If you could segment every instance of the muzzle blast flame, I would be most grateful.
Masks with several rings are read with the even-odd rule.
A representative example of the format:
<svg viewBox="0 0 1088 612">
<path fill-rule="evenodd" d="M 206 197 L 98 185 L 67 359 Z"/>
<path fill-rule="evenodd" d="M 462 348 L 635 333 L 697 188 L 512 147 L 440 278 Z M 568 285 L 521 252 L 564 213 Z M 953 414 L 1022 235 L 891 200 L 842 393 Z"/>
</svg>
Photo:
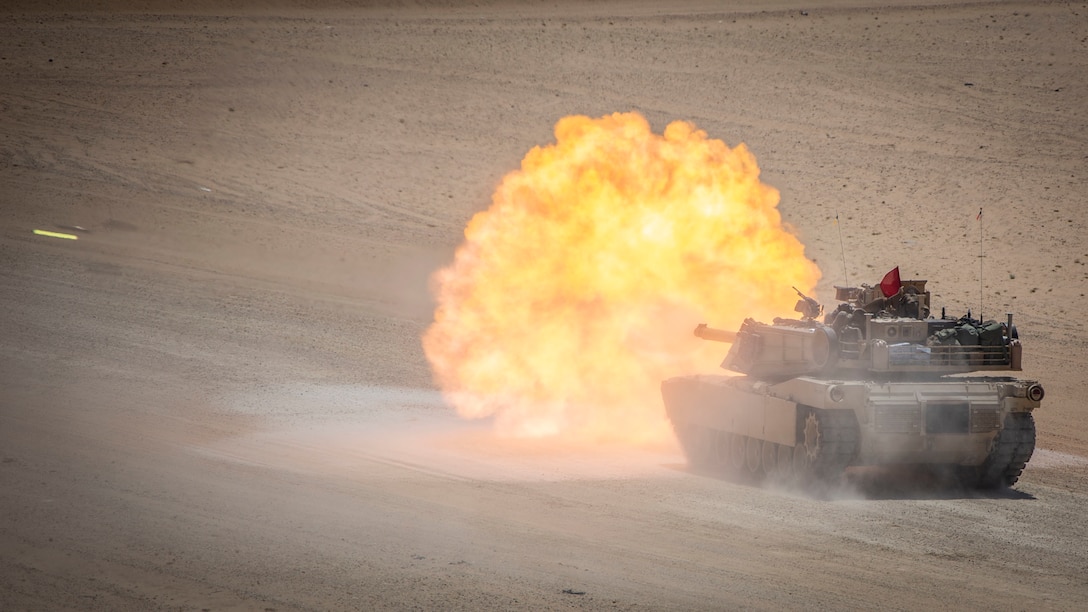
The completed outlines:
<svg viewBox="0 0 1088 612">
<path fill-rule="evenodd" d="M 809 294 L 820 276 L 816 265 L 805 257 L 803 246 L 781 222 L 778 191 L 760 182 L 755 158 L 742 143 L 732 149 L 687 122 L 673 122 L 658 136 L 639 113 L 617 113 L 596 119 L 572 115 L 556 123 L 554 144 L 530 150 L 519 169 L 503 177 L 489 209 L 472 217 L 452 265 L 437 272 L 432 280 L 438 303 L 434 322 L 424 335 L 423 346 L 441 388 L 461 415 L 471 418 L 494 416 L 498 432 L 518 436 L 562 436 L 646 443 L 671 437 L 658 389 L 661 379 L 683 373 L 714 373 L 724 354 L 722 344 L 701 342 L 691 332 L 699 321 L 735 330 L 746 316 L 763 320 L 790 315 L 797 298 L 791 286 Z"/>
</svg>

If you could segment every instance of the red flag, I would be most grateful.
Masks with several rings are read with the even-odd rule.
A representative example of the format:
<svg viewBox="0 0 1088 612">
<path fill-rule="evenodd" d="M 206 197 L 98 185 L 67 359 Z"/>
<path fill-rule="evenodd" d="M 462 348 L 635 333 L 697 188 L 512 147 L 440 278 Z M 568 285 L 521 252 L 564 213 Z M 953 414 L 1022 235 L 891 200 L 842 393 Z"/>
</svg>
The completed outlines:
<svg viewBox="0 0 1088 612">
<path fill-rule="evenodd" d="M 902 286 L 901 284 L 899 268 L 898 266 L 886 274 L 880 283 L 880 287 L 885 297 L 890 297 L 897 294 Z"/>
</svg>

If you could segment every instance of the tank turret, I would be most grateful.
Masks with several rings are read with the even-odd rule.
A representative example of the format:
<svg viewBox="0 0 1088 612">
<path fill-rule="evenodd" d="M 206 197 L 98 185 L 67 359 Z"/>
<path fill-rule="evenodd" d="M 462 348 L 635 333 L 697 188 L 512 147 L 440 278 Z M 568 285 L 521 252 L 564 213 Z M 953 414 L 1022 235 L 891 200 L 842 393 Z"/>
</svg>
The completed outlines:
<svg viewBox="0 0 1088 612">
<path fill-rule="evenodd" d="M 1023 351 L 1010 313 L 1000 322 L 930 314 L 930 296 L 924 280 L 900 281 L 896 268 L 876 286 L 836 287 L 837 307 L 823 316 L 823 307 L 798 291 L 797 319 L 776 318 L 771 324 L 746 319 L 737 331 L 715 329 L 701 323 L 694 331 L 699 338 L 731 344 L 721 366 L 735 375 L 696 375 L 671 378 L 661 383 L 665 407 L 690 462 L 697 467 L 729 472 L 733 476 L 814 481 L 836 477 L 851 466 L 939 465 L 954 471 L 968 487 L 994 488 L 1015 483 L 1034 450 L 1035 430 L 1031 412 L 1039 406 L 1045 392 L 1040 384 L 1003 375 L 948 376 L 967 372 L 1020 371 Z"/>
<path fill-rule="evenodd" d="M 916 379 L 985 370 L 1021 370 L 1022 349 L 1009 313 L 1005 322 L 973 320 L 968 316 L 958 318 L 918 318 L 929 313 L 929 296 L 923 279 L 903 282 L 903 288 L 890 297 L 874 297 L 872 287 L 850 288 L 837 287 L 837 295 L 849 299 L 827 315 L 822 323 L 809 315 L 823 310 L 815 301 L 802 294 L 797 308 L 804 315 L 799 319 L 775 319 L 772 325 L 746 319 L 737 332 L 715 329 L 701 323 L 694 332 L 697 337 L 733 344 L 722 364 L 723 369 L 764 379 L 779 379 L 805 375 L 829 377 L 879 375 L 884 377 L 909 376 Z"/>
<path fill-rule="evenodd" d="M 829 327 L 817 324 L 796 326 L 779 324 L 767 325 L 747 318 L 737 333 L 710 328 L 703 324 L 696 328 L 695 335 L 705 339 L 732 343 L 731 347 L 721 366 L 725 369 L 759 378 L 787 378 L 809 374 L 818 374 L 833 369 L 838 357 L 837 340 L 834 331 Z"/>
</svg>

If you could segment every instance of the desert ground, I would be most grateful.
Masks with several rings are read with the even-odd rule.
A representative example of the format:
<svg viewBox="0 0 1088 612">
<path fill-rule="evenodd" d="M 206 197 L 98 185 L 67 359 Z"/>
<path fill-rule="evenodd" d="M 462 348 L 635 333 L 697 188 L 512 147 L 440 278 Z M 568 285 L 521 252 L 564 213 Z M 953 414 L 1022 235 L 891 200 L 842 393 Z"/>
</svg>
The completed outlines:
<svg viewBox="0 0 1088 612">
<path fill-rule="evenodd" d="M 482 2 L 6 2 L 0 21 L 0 610 L 724 609 L 1084 609 L 1088 604 L 1088 325 L 1088 4 L 1077 2 L 892 2 L 859 0 L 740 2 Z M 846 487 L 821 497 L 743 485 L 689 471 L 677 446 L 596 446 L 497 439 L 486 422 L 457 418 L 437 388 L 419 340 L 435 316 L 429 276 L 451 260 L 471 216 L 487 207 L 496 184 L 568 114 L 600 115 L 640 111 L 659 132 L 670 120 L 687 120 L 732 145 L 745 142 L 782 198 L 779 210 L 823 272 L 818 296 L 828 300 L 844 272 L 870 283 L 898 264 L 907 278 L 928 278 L 937 304 L 1015 313 L 1025 351 L 1023 376 L 1045 384 L 1035 456 L 1012 491 L 986 496 L 939 486 Z M 985 208 L 984 290 L 980 292 L 978 208 Z M 75 241 L 33 234 L 35 228 L 78 235 Z"/>
</svg>

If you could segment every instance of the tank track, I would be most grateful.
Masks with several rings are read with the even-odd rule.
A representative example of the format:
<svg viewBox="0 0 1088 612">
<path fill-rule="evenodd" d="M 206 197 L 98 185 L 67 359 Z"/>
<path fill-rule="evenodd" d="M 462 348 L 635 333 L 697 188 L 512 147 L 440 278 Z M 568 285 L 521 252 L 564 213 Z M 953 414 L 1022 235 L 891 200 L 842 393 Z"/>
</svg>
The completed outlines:
<svg viewBox="0 0 1088 612">
<path fill-rule="evenodd" d="M 798 442 L 792 447 L 706 427 L 691 425 L 676 428 L 677 435 L 692 467 L 737 481 L 747 482 L 767 480 L 801 485 L 832 480 L 838 477 L 858 454 L 860 437 L 857 420 L 851 410 L 820 410 L 799 406 L 798 423 Z"/>
<path fill-rule="evenodd" d="M 981 466 L 966 468 L 960 476 L 965 485 L 981 489 L 994 489 L 1011 486 L 1017 482 L 1023 470 L 1033 454 L 1036 438 L 1035 424 L 1031 413 L 1008 413 L 1003 428 L 995 438 L 989 454 Z"/>
</svg>

